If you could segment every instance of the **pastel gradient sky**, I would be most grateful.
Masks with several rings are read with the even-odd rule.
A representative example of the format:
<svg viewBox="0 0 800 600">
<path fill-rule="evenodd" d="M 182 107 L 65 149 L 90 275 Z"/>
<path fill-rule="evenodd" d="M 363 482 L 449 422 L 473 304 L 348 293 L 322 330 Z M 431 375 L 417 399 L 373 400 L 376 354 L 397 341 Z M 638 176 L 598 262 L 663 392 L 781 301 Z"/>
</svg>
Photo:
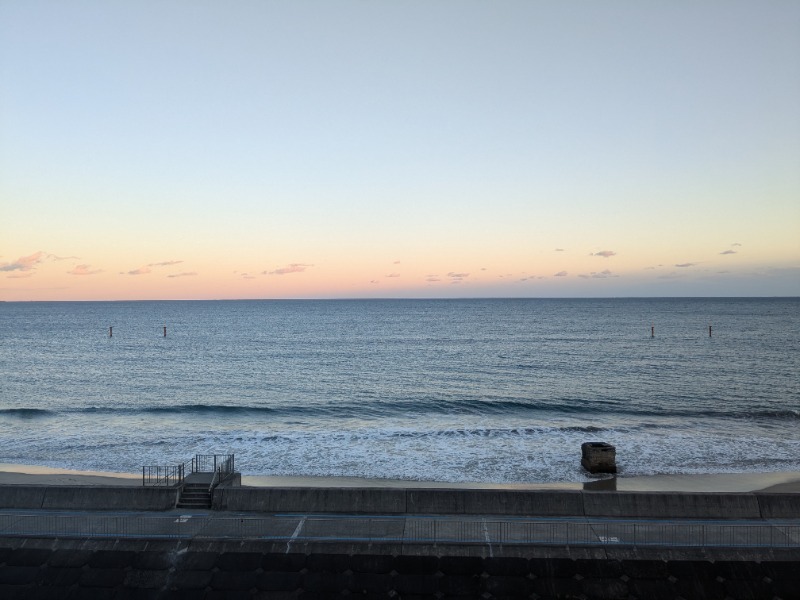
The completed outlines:
<svg viewBox="0 0 800 600">
<path fill-rule="evenodd" d="M 0 300 L 204 299 L 209 298 L 743 296 L 800 295 L 800 1 L 512 1 L 429 0 L 379 1 L 27 0 L 0 2 Z"/>
</svg>

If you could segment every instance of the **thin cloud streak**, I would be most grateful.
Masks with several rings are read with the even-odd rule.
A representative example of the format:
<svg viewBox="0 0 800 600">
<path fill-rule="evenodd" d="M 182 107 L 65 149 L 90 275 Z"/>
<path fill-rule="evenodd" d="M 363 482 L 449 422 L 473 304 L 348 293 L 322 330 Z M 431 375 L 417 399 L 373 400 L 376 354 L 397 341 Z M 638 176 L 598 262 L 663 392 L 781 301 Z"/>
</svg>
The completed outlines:
<svg viewBox="0 0 800 600">
<path fill-rule="evenodd" d="M 28 272 L 34 270 L 36 266 L 42 262 L 45 257 L 45 253 L 41 251 L 38 251 L 33 254 L 18 258 L 16 261 L 0 264 L 0 272 L 11 272 L 15 271 Z"/>
<path fill-rule="evenodd" d="M 155 263 L 151 263 L 146 266 L 150 267 L 161 267 L 170 266 L 183 263 L 185 261 L 181 260 L 173 260 L 171 261 L 167 261 Z"/>
<path fill-rule="evenodd" d="M 615 274 L 607 269 L 600 272 L 592 272 L 588 274 L 582 274 L 578 276 L 585 279 L 598 279 L 615 278 L 620 276 Z"/>
<path fill-rule="evenodd" d="M 306 271 L 306 269 L 314 266 L 313 264 L 293 263 L 287 266 L 279 268 L 268 272 L 266 271 L 262 274 L 271 275 L 282 275 L 294 273 L 298 273 Z"/>
<path fill-rule="evenodd" d="M 68 274 L 76 276 L 83 276 L 94 275 L 102 272 L 102 270 L 100 269 L 91 270 L 90 265 L 86 264 L 76 265 L 71 271 L 67 271 Z"/>
</svg>

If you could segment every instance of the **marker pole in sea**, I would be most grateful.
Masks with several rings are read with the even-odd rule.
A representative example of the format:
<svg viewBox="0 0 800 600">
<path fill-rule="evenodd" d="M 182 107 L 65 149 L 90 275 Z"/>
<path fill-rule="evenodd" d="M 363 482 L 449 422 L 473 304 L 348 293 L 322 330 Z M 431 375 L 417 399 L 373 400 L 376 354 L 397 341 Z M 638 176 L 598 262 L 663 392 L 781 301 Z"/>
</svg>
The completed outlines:
<svg viewBox="0 0 800 600">
<path fill-rule="evenodd" d="M 110 326 L 109 329 L 109 337 L 113 337 L 113 326 Z"/>
<path fill-rule="evenodd" d="M 654 325 L 651 325 L 651 338 L 654 338 Z"/>
<path fill-rule="evenodd" d="M 709 337 L 712 337 L 712 326 L 710 323 L 708 327 Z"/>
<path fill-rule="evenodd" d="M 163 327 L 163 337 L 167 337 L 167 328 L 165 324 Z"/>
</svg>

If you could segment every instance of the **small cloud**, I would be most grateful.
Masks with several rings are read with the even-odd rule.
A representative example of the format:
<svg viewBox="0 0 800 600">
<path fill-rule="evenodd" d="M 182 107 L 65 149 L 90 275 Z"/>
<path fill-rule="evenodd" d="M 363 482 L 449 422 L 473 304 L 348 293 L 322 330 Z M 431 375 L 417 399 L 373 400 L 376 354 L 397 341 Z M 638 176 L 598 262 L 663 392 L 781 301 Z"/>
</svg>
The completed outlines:
<svg viewBox="0 0 800 600">
<path fill-rule="evenodd" d="M 730 245 L 733 247 L 740 247 L 743 245 L 740 243 L 734 243 Z"/>
<path fill-rule="evenodd" d="M 615 251 L 607 250 L 603 250 L 592 254 L 590 253 L 591 256 L 597 256 L 607 258 L 617 255 Z"/>
<path fill-rule="evenodd" d="M 402 263 L 398 260 L 396 261 L 394 261 L 393 264 L 397 265 Z"/>
<path fill-rule="evenodd" d="M 469 273 L 450 272 L 446 275 L 452 279 L 455 279 L 462 280 L 470 275 Z"/>
<path fill-rule="evenodd" d="M 199 274 L 196 272 L 184 272 L 180 273 L 167 275 L 168 278 L 175 278 L 192 276 L 196 276 Z"/>
<path fill-rule="evenodd" d="M 255 279 L 256 279 L 256 277 L 245 272 L 246 273 L 241 273 L 241 278 L 250 280 Z"/>
<path fill-rule="evenodd" d="M 566 251 L 562 248 L 555 248 L 554 252 L 555 251 L 558 252 L 562 252 Z"/>
<path fill-rule="evenodd" d="M 151 269 L 148 267 L 141 267 L 121 274 L 134 275 L 140 275 L 147 274 L 151 273 Z"/>
<path fill-rule="evenodd" d="M 170 266 L 183 263 L 185 261 L 181 260 L 174 260 L 172 261 L 167 261 L 156 263 L 151 263 L 146 266 L 150 267 L 159 267 Z"/>
<path fill-rule="evenodd" d="M 523 282 L 527 281 L 532 278 L 528 277 L 524 277 L 522 278 L 521 278 L 517 281 Z"/>
<path fill-rule="evenodd" d="M 25 278 L 29 278 L 33 276 L 33 275 L 33 272 L 25 273 L 24 274 L 18 273 L 12 274 L 7 276 L 7 278 L 20 279 Z"/>
<path fill-rule="evenodd" d="M 69 260 L 80 260 L 80 258 L 76 256 L 61 257 L 53 254 L 48 254 L 47 257 L 48 259 L 56 261 Z"/>
<path fill-rule="evenodd" d="M 441 280 L 438 276 L 434 275 L 430 275 L 432 276 L 428 276 L 425 280 L 427 282 L 440 282 Z"/>
<path fill-rule="evenodd" d="M 286 274 L 304 272 L 307 268 L 315 266 L 312 264 L 293 263 L 285 267 L 279 268 L 273 271 L 265 272 L 263 274 L 274 275 L 284 275 Z"/>
<path fill-rule="evenodd" d="M 396 278 L 400 277 L 400 274 L 398 273 L 391 273 L 384 276 L 387 278 Z"/>
<path fill-rule="evenodd" d="M 676 264 L 673 266 L 677 267 L 682 268 L 687 268 L 696 266 L 696 265 L 700 263 L 693 263 L 690 262 L 686 263 Z"/>
<path fill-rule="evenodd" d="M 600 272 L 592 272 L 589 274 L 582 274 L 578 276 L 585 279 L 602 279 L 619 277 L 618 275 L 614 274 L 609 270 L 606 269 Z"/>
<path fill-rule="evenodd" d="M 381 283 L 377 280 L 371 280 L 370 283 L 373 284 L 378 284 Z"/>
<path fill-rule="evenodd" d="M 90 265 L 86 264 L 82 264 L 76 266 L 71 270 L 66 273 L 77 276 L 92 275 L 97 274 L 103 271 L 99 269 L 93 270 L 90 269 Z"/>
<path fill-rule="evenodd" d="M 0 264 L 0 272 L 11 272 L 16 271 L 25 272 L 29 272 L 35 269 L 36 265 L 42 262 L 45 257 L 44 252 L 39 251 L 31 255 L 18 258 L 16 261 Z"/>
<path fill-rule="evenodd" d="M 560 271 L 556 273 L 553 275 L 556 277 L 564 277 L 568 275 L 568 272 L 564 271 Z"/>
<path fill-rule="evenodd" d="M 483 267 L 479 270 L 484 271 L 488 270 L 486 269 L 488 268 Z"/>
<path fill-rule="evenodd" d="M 729 255 L 736 254 L 737 252 L 733 250 L 729 249 L 721 252 L 720 251 L 720 255 Z"/>
</svg>

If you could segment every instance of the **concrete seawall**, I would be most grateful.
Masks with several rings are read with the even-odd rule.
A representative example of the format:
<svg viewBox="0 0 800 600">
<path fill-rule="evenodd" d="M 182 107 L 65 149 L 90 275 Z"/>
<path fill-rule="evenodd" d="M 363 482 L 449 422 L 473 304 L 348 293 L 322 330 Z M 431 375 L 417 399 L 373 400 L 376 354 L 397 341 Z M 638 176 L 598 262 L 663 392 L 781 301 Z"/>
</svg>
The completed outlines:
<svg viewBox="0 0 800 600">
<path fill-rule="evenodd" d="M 566 516 L 652 518 L 690 518 L 751 519 L 800 518 L 800 494 L 784 493 L 722 493 L 632 492 L 564 490 L 494 490 L 383 488 L 258 488 L 221 486 L 214 490 L 212 509 L 222 511 L 275 513 L 426 514 L 474 515 L 480 514 L 553 517 Z M 179 491 L 174 488 L 143 487 L 57 486 L 0 485 L 0 508 L 98 510 L 144 510 L 161 511 L 175 508 Z"/>
<path fill-rule="evenodd" d="M 547 517 L 568 516 L 649 518 L 718 518 L 725 519 L 800 518 L 800 494 L 644 492 L 603 492 L 572 490 L 523 491 L 511 490 L 337 488 L 221 488 L 214 491 L 213 506 L 215 510 L 250 512 L 324 512 L 394 514 L 437 514 L 470 515 L 486 514 Z"/>
<path fill-rule="evenodd" d="M 430 546 L 392 547 L 292 546 L 264 541 L 197 542 L 123 539 L 94 540 L 9 538 L 0 540 L 0 598 L 271 598 L 313 599 L 343 597 L 400 599 L 407 598 L 482 598 L 486 600 L 519 599 L 591 598 L 615 600 L 762 598 L 785 600 L 797 599 L 800 582 L 797 552 L 771 552 L 745 557 L 739 552 L 676 551 L 627 549 L 523 548 L 506 556 L 488 556 L 483 547 L 450 548 Z"/>
<path fill-rule="evenodd" d="M 0 489 L 0 508 L 50 509 L 79 510 L 144 510 L 161 511 L 175 508 L 179 492 L 176 488 L 102 486 L 52 486 L 2 485 Z"/>
<path fill-rule="evenodd" d="M 373 524 L 370 515 L 407 515 L 394 519 L 433 520 L 412 515 L 492 515 L 558 517 L 773 519 L 800 517 L 800 494 L 734 493 L 666 493 L 565 490 L 495 490 L 359 488 L 262 488 L 218 487 L 213 498 L 215 514 L 176 519 L 177 511 L 145 516 L 150 534 L 155 520 L 168 521 L 176 538 L 138 536 L 133 529 L 92 538 L 90 534 L 5 534 L 0 540 L 0 598 L 132 597 L 143 598 L 247 597 L 315 599 L 346 595 L 373 598 L 481 598 L 485 600 L 580 597 L 625 600 L 651 600 L 657 598 L 769 598 L 787 600 L 800 597 L 800 548 L 775 546 L 677 546 L 621 544 L 582 545 L 575 540 L 558 543 L 525 543 L 511 534 L 507 542 L 484 537 L 464 543 L 421 537 L 360 538 L 363 527 L 393 528 L 393 519 L 385 517 Z M 143 511 L 168 511 L 176 506 L 177 488 L 32 486 L 0 485 L 0 508 Z M 268 513 L 262 520 L 296 519 L 272 527 L 285 529 L 283 540 L 270 536 L 238 538 L 230 525 L 223 524 L 219 539 L 189 539 L 192 528 L 210 535 L 217 521 L 245 522 L 245 515 L 225 515 L 223 511 Z M 347 513 L 368 515 L 350 518 L 322 516 L 319 521 L 341 529 L 343 522 L 352 537 L 321 538 L 321 525 L 302 514 L 277 516 L 273 513 Z M 29 517 L 38 523 L 45 514 L 35 512 Z M 297 536 L 303 524 L 309 535 Z M 779 536 L 795 535 L 779 529 Z"/>
</svg>

